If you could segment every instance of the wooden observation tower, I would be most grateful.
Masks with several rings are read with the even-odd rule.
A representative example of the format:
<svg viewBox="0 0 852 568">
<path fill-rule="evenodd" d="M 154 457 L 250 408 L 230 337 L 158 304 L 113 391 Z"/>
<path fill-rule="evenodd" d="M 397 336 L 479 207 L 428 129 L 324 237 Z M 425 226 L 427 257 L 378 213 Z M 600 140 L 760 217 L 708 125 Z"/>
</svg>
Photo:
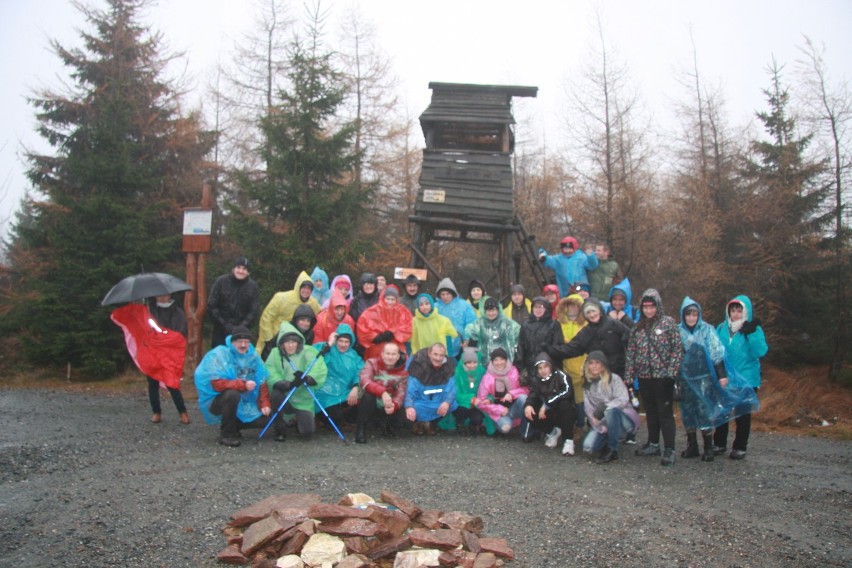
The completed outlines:
<svg viewBox="0 0 852 568">
<path fill-rule="evenodd" d="M 501 294 L 506 294 L 511 284 L 519 281 L 522 256 L 526 258 L 533 276 L 539 283 L 546 283 L 546 276 L 536 257 L 533 240 L 514 210 L 512 158 L 514 147 L 513 117 L 511 105 L 513 97 L 537 97 L 537 87 L 441 83 L 431 82 L 428 87 L 432 90 L 431 104 L 419 117 L 426 144 L 423 154 L 422 167 L 414 215 L 408 218 L 414 225 L 412 267 L 427 268 L 437 277 L 441 276 L 429 263 L 427 251 L 430 241 L 452 241 L 493 245 L 498 247 L 496 258 L 496 277 Z M 515 239 L 521 247 L 515 250 Z"/>
</svg>

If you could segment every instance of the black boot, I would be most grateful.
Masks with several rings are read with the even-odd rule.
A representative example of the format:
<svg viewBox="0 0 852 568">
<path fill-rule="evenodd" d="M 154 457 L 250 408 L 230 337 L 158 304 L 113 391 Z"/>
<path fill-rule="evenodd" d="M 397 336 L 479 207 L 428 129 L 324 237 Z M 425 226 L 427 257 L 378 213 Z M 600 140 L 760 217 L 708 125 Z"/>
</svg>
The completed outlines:
<svg viewBox="0 0 852 568">
<path fill-rule="evenodd" d="M 687 447 L 681 454 L 682 458 L 690 458 L 697 457 L 700 455 L 697 443 L 697 436 L 696 432 L 692 431 L 687 433 Z"/>
<path fill-rule="evenodd" d="M 393 428 L 390 417 L 386 417 L 382 424 L 382 436 L 396 438 L 396 433 Z"/>
<path fill-rule="evenodd" d="M 713 433 L 702 432 L 703 441 L 704 447 L 704 451 L 701 460 L 705 462 L 710 462 L 714 461 L 714 452 L 713 437 Z"/>
<path fill-rule="evenodd" d="M 355 437 L 355 442 L 359 444 L 363 444 L 367 443 L 366 424 L 358 422 Z"/>
</svg>

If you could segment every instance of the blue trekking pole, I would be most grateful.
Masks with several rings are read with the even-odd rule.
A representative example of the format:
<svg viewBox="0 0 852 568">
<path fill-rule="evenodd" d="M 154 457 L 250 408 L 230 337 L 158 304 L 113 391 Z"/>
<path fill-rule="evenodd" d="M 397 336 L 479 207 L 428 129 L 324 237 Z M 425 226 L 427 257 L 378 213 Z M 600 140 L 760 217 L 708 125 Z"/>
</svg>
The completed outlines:
<svg viewBox="0 0 852 568">
<path fill-rule="evenodd" d="M 296 380 L 294 376 L 294 384 L 290 391 L 270 419 L 267 424 L 259 434 L 257 439 L 259 440 L 264 436 L 266 432 L 274 422 L 298 387 L 303 384 L 301 380 Z M 325 346 L 322 351 L 319 352 L 317 356 L 308 366 L 302 375 L 307 375 L 314 365 L 325 352 L 327 352 Z M 294 373 L 298 371 L 284 351 L 281 351 L 282 359 L 286 359 Z"/>
<path fill-rule="evenodd" d="M 308 384 L 302 382 L 302 384 L 313 398 L 315 402 L 343 442 L 348 445 L 348 442 L 337 426 L 331 418 Z M 319 357 L 329 352 L 331 348 L 329 344 L 326 344 L 322 349 L 317 357 L 302 374 L 303 376 L 307 376 L 313 365 Z M 287 361 L 295 374 L 299 371 L 289 358 L 285 353 L 284 357 Z"/>
</svg>

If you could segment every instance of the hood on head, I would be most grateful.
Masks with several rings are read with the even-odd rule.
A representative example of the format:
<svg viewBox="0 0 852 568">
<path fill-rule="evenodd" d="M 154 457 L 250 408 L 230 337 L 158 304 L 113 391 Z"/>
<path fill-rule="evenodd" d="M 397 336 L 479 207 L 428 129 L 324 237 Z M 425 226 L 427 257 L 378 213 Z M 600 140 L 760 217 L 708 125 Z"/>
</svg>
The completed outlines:
<svg viewBox="0 0 852 568">
<path fill-rule="evenodd" d="M 560 296 L 560 292 L 559 287 L 555 284 L 549 284 L 545 286 L 544 286 L 542 290 L 542 295 L 546 295 L 549 292 L 554 292 L 557 296 L 558 297 Z"/>
<path fill-rule="evenodd" d="M 649 288 L 643 292 L 642 296 L 640 300 L 640 311 L 641 309 L 641 302 L 646 298 L 651 298 L 655 304 L 657 308 L 657 313 L 656 317 L 660 318 L 663 314 L 663 305 L 661 297 L 658 291 L 653 288 Z M 642 316 L 644 319 L 644 314 Z"/>
<path fill-rule="evenodd" d="M 456 288 L 454 284 L 450 278 L 445 278 L 440 281 L 436 290 L 436 296 L 438 296 L 442 290 L 447 290 L 452 293 L 455 298 L 459 296 Z"/>
<path fill-rule="evenodd" d="M 536 356 L 534 365 L 537 370 L 539 365 L 545 363 L 549 364 L 552 370 L 556 370 L 552 359 L 546 352 L 541 352 Z"/>
<path fill-rule="evenodd" d="M 545 320 L 553 320 L 553 307 L 543 296 L 538 296 L 533 298 L 531 302 L 531 308 L 538 304 L 543 306 L 545 311 L 542 317 L 536 319 Z M 536 318 L 532 313 L 529 318 Z"/>
<path fill-rule="evenodd" d="M 680 309 L 680 317 L 681 325 L 685 327 L 684 311 L 689 307 L 694 305 L 698 310 L 698 322 L 703 321 L 703 312 L 701 307 L 699 303 L 688 296 L 683 299 Z"/>
<path fill-rule="evenodd" d="M 486 289 L 485 285 L 483 281 L 476 279 L 470 281 L 468 288 L 468 296 L 474 287 L 479 287 L 483 292 L 483 297 L 486 293 Z"/>
<path fill-rule="evenodd" d="M 303 270 L 298 276 L 294 284 L 293 290 L 298 294 L 302 285 L 306 283 L 310 285 L 313 290 L 313 282 L 310 276 Z"/>
<path fill-rule="evenodd" d="M 730 322 L 729 313 L 729 305 L 736 303 L 743 305 L 744 314 L 743 321 L 752 321 L 753 315 L 752 303 L 749 297 L 744 295 L 738 295 L 727 303 L 725 313 L 726 322 Z"/>
<path fill-rule="evenodd" d="M 584 299 L 577 294 L 572 294 L 562 299 L 557 303 L 556 311 L 557 319 L 563 323 L 568 321 L 568 309 L 571 304 L 578 308 L 578 312 L 577 319 L 572 321 L 581 322 L 581 323 L 585 321 L 582 311 L 582 308 L 584 304 Z"/>
<path fill-rule="evenodd" d="M 348 285 L 349 291 L 345 297 L 346 299 L 350 299 L 353 293 L 351 280 L 349 276 L 345 274 L 337 275 L 331 282 L 330 288 L 333 292 L 336 288 L 336 284 L 341 281 L 345 281 Z"/>
<path fill-rule="evenodd" d="M 626 305 L 629 306 L 631 305 L 632 297 L 632 290 L 629 278 L 625 278 L 611 288 L 609 296 L 610 302 L 612 298 L 613 291 L 619 290 L 623 291 L 626 298 Z"/>
<path fill-rule="evenodd" d="M 296 320 L 300 318 L 309 318 L 311 322 L 311 329 L 315 326 L 317 320 L 316 315 L 313 310 L 309 305 L 303 303 L 297 307 L 290 321 L 292 323 L 295 325 Z"/>
<path fill-rule="evenodd" d="M 348 314 L 348 308 L 346 299 L 340 291 L 336 289 L 333 289 L 330 301 L 328 307 L 333 311 L 335 307 L 340 306 L 344 307 L 346 313 Z"/>
<path fill-rule="evenodd" d="M 298 329 L 289 322 L 283 322 L 280 326 L 276 341 L 276 345 L 280 345 L 285 338 L 289 336 L 295 336 L 295 337 L 299 344 L 296 353 L 301 352 L 304 347 L 305 341 L 304 337 Z"/>
<path fill-rule="evenodd" d="M 312 282 L 316 282 L 317 280 L 321 280 L 323 285 L 323 289 L 328 289 L 329 285 L 329 280 L 327 272 L 318 266 L 315 266 L 313 270 L 310 275 Z"/>
<path fill-rule="evenodd" d="M 426 293 L 421 293 L 416 296 L 415 304 L 416 308 L 415 311 L 415 315 L 419 315 L 421 317 L 425 317 L 419 309 L 420 304 L 423 299 L 427 300 L 430 306 L 430 310 L 428 315 L 430 315 L 434 312 L 435 308 L 435 301 L 430 294 Z"/>
<path fill-rule="evenodd" d="M 350 349 L 354 346 L 355 342 L 355 335 L 352 329 L 347 323 L 342 323 L 337 327 L 336 332 L 338 336 L 348 336 L 351 342 Z"/>
</svg>

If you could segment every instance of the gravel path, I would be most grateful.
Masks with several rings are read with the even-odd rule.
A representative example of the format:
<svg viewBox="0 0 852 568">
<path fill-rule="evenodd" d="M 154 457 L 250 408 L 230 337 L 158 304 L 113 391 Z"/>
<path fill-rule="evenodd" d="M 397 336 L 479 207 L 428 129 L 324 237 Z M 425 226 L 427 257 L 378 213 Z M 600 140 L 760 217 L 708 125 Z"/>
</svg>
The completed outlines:
<svg viewBox="0 0 852 568">
<path fill-rule="evenodd" d="M 164 400 L 164 422 L 151 424 L 143 385 L 137 394 L 101 395 L 32 390 L 4 390 L 0 399 L 0 566 L 110 566 L 137 567 L 220 566 L 214 556 L 226 543 L 220 531 L 231 512 L 275 493 L 314 492 L 333 503 L 346 492 L 364 492 L 377 496 L 384 487 L 427 508 L 465 511 L 483 517 L 486 535 L 506 538 L 518 557 L 509 567 L 607 566 L 852 566 L 852 443 L 755 433 L 746 461 L 719 459 L 712 463 L 679 459 L 673 469 L 660 467 L 656 458 L 638 458 L 624 445 L 620 462 L 600 467 L 584 457 L 567 458 L 539 443 L 523 444 L 517 439 L 462 438 L 450 433 L 427 439 L 404 435 L 397 439 L 371 438 L 368 444 L 344 446 L 332 431 L 322 431 L 313 442 L 249 441 L 235 450 L 216 445 L 217 429 L 203 423 L 193 402 L 191 426 L 180 426 L 170 401 Z"/>
</svg>

